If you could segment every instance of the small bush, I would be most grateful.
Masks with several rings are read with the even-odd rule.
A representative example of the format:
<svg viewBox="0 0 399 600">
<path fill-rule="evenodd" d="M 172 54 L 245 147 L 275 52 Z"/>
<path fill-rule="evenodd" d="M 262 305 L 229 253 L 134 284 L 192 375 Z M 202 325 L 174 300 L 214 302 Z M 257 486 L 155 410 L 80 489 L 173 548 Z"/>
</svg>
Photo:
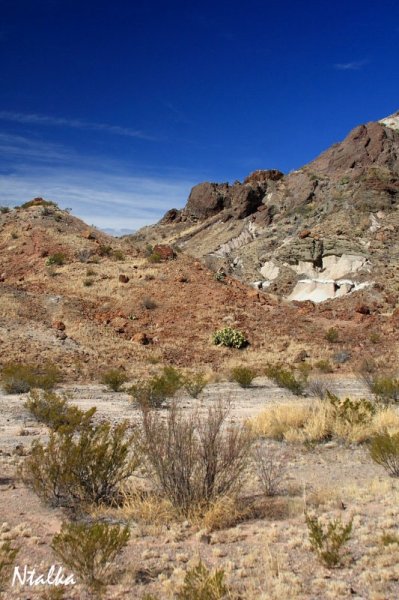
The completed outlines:
<svg viewBox="0 0 399 600">
<path fill-rule="evenodd" d="M 112 254 L 112 247 L 108 245 L 100 245 L 98 249 L 98 252 L 100 256 L 105 257 L 110 257 Z"/>
<path fill-rule="evenodd" d="M 320 560 L 326 567 L 330 568 L 338 566 L 341 561 L 341 550 L 343 545 L 349 540 L 351 536 L 353 520 L 350 520 L 348 524 L 344 525 L 340 519 L 336 519 L 327 523 L 327 529 L 324 529 L 318 518 L 315 516 L 306 515 L 306 523 L 308 528 L 309 538 L 312 550 L 317 554 Z"/>
<path fill-rule="evenodd" d="M 294 374 L 291 370 L 285 369 L 280 365 L 268 365 L 265 370 L 266 376 L 272 380 L 280 387 L 285 388 L 289 390 L 295 395 L 302 395 L 304 391 L 304 387 L 303 382 L 297 379 Z"/>
<path fill-rule="evenodd" d="M 15 363 L 8 363 L 1 369 L 1 381 L 3 389 L 7 393 L 14 394 L 25 393 L 34 388 L 39 388 L 47 390 L 51 390 L 61 379 L 61 375 L 58 369 L 53 365 L 49 364 L 38 367 L 30 365 L 26 365 Z"/>
<path fill-rule="evenodd" d="M 220 569 L 212 573 L 206 568 L 204 564 L 200 561 L 197 565 L 186 572 L 182 587 L 176 595 L 177 600 L 221 600 L 226 597 L 229 591 L 227 586 L 224 581 L 225 575 L 224 570 Z"/>
<path fill-rule="evenodd" d="M 132 475 L 140 463 L 139 454 L 135 446 L 136 434 L 128 435 L 128 422 L 121 423 L 112 428 L 110 423 L 105 423 L 87 427 L 76 433 L 70 431 L 57 433 L 51 432 L 47 446 L 40 442 L 33 442 L 31 453 L 26 459 L 23 469 L 23 476 L 25 480 L 41 498 L 53 506 L 63 506 L 75 509 L 86 503 L 101 504 L 111 504 L 119 499 L 121 484 Z"/>
<path fill-rule="evenodd" d="M 341 399 L 327 390 L 326 396 L 332 408 L 332 415 L 334 419 L 339 421 L 352 427 L 358 425 L 370 424 L 377 410 L 375 404 L 365 399 L 358 399 L 352 400 L 349 398 Z"/>
<path fill-rule="evenodd" d="M 325 400 L 327 393 L 331 387 L 332 383 L 331 381 L 326 381 L 323 379 L 313 377 L 306 383 L 306 393 L 321 400 Z"/>
<path fill-rule="evenodd" d="M 377 376 L 372 378 L 370 385 L 370 391 L 373 393 L 377 400 L 383 403 L 399 402 L 399 379 L 387 376 Z"/>
<path fill-rule="evenodd" d="M 369 450 L 370 450 L 370 455 L 373 461 L 383 466 L 392 477 L 399 477 L 399 433 L 390 435 L 387 431 L 384 433 L 376 436 L 372 439 Z"/>
<path fill-rule="evenodd" d="M 125 372 L 121 370 L 117 369 L 111 369 L 104 373 L 101 379 L 101 383 L 105 384 L 111 390 L 115 392 L 121 391 L 121 386 L 127 382 L 128 378 Z"/>
<path fill-rule="evenodd" d="M 382 534 L 381 538 L 381 542 L 383 546 L 387 546 L 393 544 L 398 544 L 399 546 L 399 535 L 387 532 L 386 532 Z"/>
<path fill-rule="evenodd" d="M 241 367 L 239 366 L 232 369 L 230 375 L 231 380 L 236 382 L 243 388 L 249 388 L 251 385 L 254 378 L 256 374 L 253 370 L 247 367 L 243 366 Z"/>
<path fill-rule="evenodd" d="M 84 287 L 92 287 L 94 283 L 93 279 L 87 278 L 83 280 L 83 283 Z"/>
<path fill-rule="evenodd" d="M 332 373 L 334 369 L 333 368 L 331 364 L 328 360 L 320 360 L 315 363 L 315 367 L 320 371 L 323 373 Z"/>
<path fill-rule="evenodd" d="M 130 536 L 129 528 L 103 523 L 88 524 L 84 523 L 63 523 L 60 532 L 53 537 L 52 548 L 58 559 L 74 573 L 93 591 L 100 592 L 104 589 L 109 581 L 112 564 L 128 543 Z"/>
<path fill-rule="evenodd" d="M 214 345 L 220 345 L 240 349 L 249 344 L 244 334 L 238 330 L 228 327 L 222 329 L 215 332 L 212 339 Z"/>
<path fill-rule="evenodd" d="M 60 252 L 59 252 L 52 255 L 47 259 L 46 264 L 48 266 L 54 265 L 61 266 L 65 264 L 66 262 L 66 257 L 64 253 Z"/>
<path fill-rule="evenodd" d="M 328 329 L 325 334 L 325 339 L 330 343 L 337 343 L 339 339 L 339 333 L 337 329 L 333 327 L 332 327 Z"/>
<path fill-rule="evenodd" d="M 183 382 L 183 386 L 186 392 L 193 398 L 197 398 L 203 390 L 207 383 L 207 379 L 203 373 L 199 372 L 192 375 L 188 375 L 184 377 Z"/>
<path fill-rule="evenodd" d="M 112 254 L 112 258 L 117 261 L 124 261 L 125 259 L 125 257 L 122 251 L 120 250 L 113 250 L 111 256 Z"/>
<path fill-rule="evenodd" d="M 281 483 L 284 477 L 285 471 L 283 464 L 278 458 L 276 452 L 269 448 L 267 448 L 263 445 L 259 444 L 254 449 L 253 455 L 254 457 L 255 469 L 263 493 L 267 496 L 273 496 L 277 494 Z"/>
<path fill-rule="evenodd" d="M 167 499 L 183 514 L 187 516 L 192 510 L 201 507 L 207 507 L 218 498 L 232 494 L 240 488 L 242 477 L 249 463 L 253 439 L 245 425 L 235 425 L 227 422 L 229 410 L 228 406 L 220 404 L 209 408 L 205 416 L 194 413 L 186 415 L 173 403 L 165 419 L 157 411 L 142 410 L 143 450 L 150 466 L 150 473 L 155 483 Z"/>
<path fill-rule="evenodd" d="M 4 541 L 0 543 L 0 592 L 3 590 L 10 576 L 11 571 L 15 560 L 20 548 L 12 547 L 9 541 Z"/>
<path fill-rule="evenodd" d="M 55 202 L 51 201 L 47 201 L 41 198 L 36 198 L 34 199 L 23 204 L 22 204 L 20 208 L 25 209 L 35 206 L 49 207 L 58 208 L 58 206 Z"/>
<path fill-rule="evenodd" d="M 155 252 L 152 252 L 148 257 L 148 262 L 153 263 L 157 263 L 161 262 L 162 258 L 160 254 Z"/>
<path fill-rule="evenodd" d="M 163 406 L 166 401 L 173 397 L 184 384 L 184 377 L 175 367 L 166 366 L 160 375 L 154 376 L 146 381 L 135 384 L 128 390 L 134 399 L 141 407 L 154 408 L 159 408 Z"/>
<path fill-rule="evenodd" d="M 6 214 L 10 212 L 10 208 L 6 206 L 0 206 L 0 214 Z"/>
<path fill-rule="evenodd" d="M 49 391 L 42 393 L 34 389 L 30 394 L 24 405 L 38 421 L 44 423 L 55 431 L 63 430 L 72 432 L 78 429 L 81 429 L 90 425 L 92 421 L 93 416 L 96 411 L 95 406 L 87 411 L 82 411 L 75 405 L 69 405 L 67 397 L 58 395 Z"/>
<path fill-rule="evenodd" d="M 145 297 L 142 302 L 143 307 L 148 310 L 154 310 L 158 306 L 156 302 L 152 299 L 147 297 Z"/>
</svg>

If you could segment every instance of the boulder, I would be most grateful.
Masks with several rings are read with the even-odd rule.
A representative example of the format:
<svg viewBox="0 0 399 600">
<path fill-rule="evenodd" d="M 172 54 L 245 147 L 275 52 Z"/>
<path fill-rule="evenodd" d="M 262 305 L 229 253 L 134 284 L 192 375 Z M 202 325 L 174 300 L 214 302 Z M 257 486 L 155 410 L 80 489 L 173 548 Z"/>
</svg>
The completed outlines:
<svg viewBox="0 0 399 600">
<path fill-rule="evenodd" d="M 120 274 L 119 277 L 119 282 L 123 283 L 127 283 L 129 282 L 129 278 L 128 276 L 124 274 Z"/>
<path fill-rule="evenodd" d="M 165 261 L 170 260 L 176 258 L 176 254 L 172 247 L 168 245 L 159 244 L 154 246 L 153 251 L 154 254 L 159 255 L 161 260 Z"/>
<path fill-rule="evenodd" d="M 223 183 L 221 184 L 205 182 L 206 183 L 201 183 L 193 187 L 190 194 L 184 211 L 191 217 L 202 220 L 212 216 L 222 211 L 226 206 L 229 187 L 228 183 Z"/>
<path fill-rule="evenodd" d="M 53 328 L 59 331 L 65 331 L 66 327 L 64 323 L 60 320 L 56 320 L 58 321 L 54 321 L 52 325 Z"/>
<path fill-rule="evenodd" d="M 147 334 L 143 332 L 135 333 L 131 340 L 132 341 L 139 344 L 143 345 L 147 345 L 151 343 L 151 338 L 147 336 Z"/>
</svg>

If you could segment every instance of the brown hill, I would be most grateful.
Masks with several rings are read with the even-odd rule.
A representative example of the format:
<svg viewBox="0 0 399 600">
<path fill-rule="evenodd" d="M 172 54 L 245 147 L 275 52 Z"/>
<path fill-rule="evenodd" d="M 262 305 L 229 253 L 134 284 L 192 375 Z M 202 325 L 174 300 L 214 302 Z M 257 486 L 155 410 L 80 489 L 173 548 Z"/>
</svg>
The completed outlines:
<svg viewBox="0 0 399 600">
<path fill-rule="evenodd" d="M 368 354 L 375 356 L 384 355 L 387 363 L 395 361 L 398 318 L 382 315 L 383 293 L 377 291 L 372 303 L 362 306 L 353 294 L 344 306 L 337 306 L 334 301 L 320 304 L 283 302 L 273 295 L 259 292 L 229 276 L 217 280 L 212 270 L 191 256 L 179 253 L 171 260 L 154 261 L 163 255 L 168 259 L 168 248 L 161 247 L 149 257 L 128 239 L 116 239 L 86 225 L 66 212 L 40 201 L 0 215 L 0 364 L 15 360 L 28 363 L 55 362 L 71 379 L 97 377 L 110 366 L 124 367 L 132 378 L 167 363 L 192 368 L 204 367 L 218 371 L 234 363 L 246 363 L 261 367 L 267 362 L 303 360 L 307 354 L 312 362 L 326 358 L 339 368 L 343 350 L 349 359 L 342 368 L 351 368 Z M 227 325 L 245 332 L 250 344 L 246 350 L 233 350 L 214 346 L 210 340 L 214 331 Z M 339 330 L 339 342 L 332 344 L 326 341 L 326 331 L 333 326 Z"/>
</svg>

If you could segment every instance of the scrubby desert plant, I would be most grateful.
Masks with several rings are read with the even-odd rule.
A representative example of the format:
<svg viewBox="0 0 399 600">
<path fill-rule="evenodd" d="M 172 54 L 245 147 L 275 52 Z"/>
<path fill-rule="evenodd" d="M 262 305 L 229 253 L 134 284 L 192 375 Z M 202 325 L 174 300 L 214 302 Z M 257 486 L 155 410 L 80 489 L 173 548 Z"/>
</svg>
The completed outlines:
<svg viewBox="0 0 399 600">
<path fill-rule="evenodd" d="M 353 399 L 348 398 L 342 399 L 328 391 L 326 393 L 326 397 L 332 408 L 332 415 L 333 419 L 347 425 L 351 426 L 362 425 L 371 423 L 372 419 L 376 413 L 377 409 L 375 404 L 365 399 Z"/>
<path fill-rule="evenodd" d="M 169 366 L 165 366 L 161 374 L 150 378 L 148 380 L 139 382 L 131 386 L 129 391 L 134 401 L 143 407 L 160 408 L 164 406 L 165 402 L 172 398 L 184 384 L 184 377 L 180 371 L 173 367 Z"/>
<path fill-rule="evenodd" d="M 373 461 L 383 466 L 390 475 L 394 477 L 399 477 L 399 433 L 390 435 L 387 431 L 374 437 L 371 442 L 369 450 L 370 450 L 370 455 Z"/>
<path fill-rule="evenodd" d="M 19 551 L 19 548 L 11 545 L 10 541 L 4 541 L 0 543 L 0 592 L 3 590 L 10 575 L 16 557 Z"/>
<path fill-rule="evenodd" d="M 331 364 L 328 360 L 322 359 L 318 361 L 317 361 L 314 366 L 320 371 L 323 373 L 331 373 L 333 372 L 333 368 Z"/>
<path fill-rule="evenodd" d="M 86 427 L 76 433 L 71 432 L 51 433 L 48 443 L 34 442 L 30 454 L 25 461 L 23 472 L 24 479 L 42 499 L 54 506 L 64 506 L 75 509 L 83 504 L 109 504 L 118 500 L 122 483 L 133 474 L 140 463 L 139 453 L 137 449 L 135 432 L 128 434 L 128 423 L 124 422 L 112 427 L 110 423 L 105 422 L 98 425 Z"/>
<path fill-rule="evenodd" d="M 152 252 L 148 257 L 148 262 L 151 263 L 157 263 L 161 262 L 162 258 L 160 254 L 155 252 Z"/>
<path fill-rule="evenodd" d="M 241 366 L 237 366 L 231 370 L 230 375 L 231 380 L 236 382 L 243 388 L 249 388 L 251 385 L 254 378 L 256 374 L 254 370 L 250 369 L 249 367 Z"/>
<path fill-rule="evenodd" d="M 37 390 L 31 391 L 27 400 L 24 405 L 38 421 L 44 423 L 55 431 L 61 430 L 74 432 L 90 425 L 94 414 L 96 411 L 95 406 L 86 411 L 82 411 L 75 405 L 68 403 L 68 398 L 49 391 L 41 392 Z"/>
<path fill-rule="evenodd" d="M 312 550 L 316 553 L 320 560 L 326 567 L 330 568 L 338 566 L 341 561 L 341 550 L 345 543 L 350 539 L 352 530 L 353 520 L 350 520 L 345 526 L 339 518 L 328 522 L 325 528 L 316 516 L 311 516 L 306 514 L 306 523 L 308 528 L 309 540 Z"/>
<path fill-rule="evenodd" d="M 296 377 L 292 370 L 286 369 L 282 366 L 278 364 L 275 365 L 268 365 L 265 370 L 265 373 L 268 378 L 272 380 L 280 387 L 285 388 L 292 392 L 295 395 L 302 395 L 304 391 L 304 382 Z"/>
<path fill-rule="evenodd" d="M 315 377 L 313 377 L 307 381 L 306 388 L 306 394 L 323 400 L 327 397 L 327 392 L 332 388 L 332 382 L 327 380 Z"/>
<path fill-rule="evenodd" d="M 61 374 L 56 366 L 49 364 L 38 367 L 38 366 L 15 363 L 8 363 L 3 366 L 0 373 L 1 384 L 5 392 L 15 394 L 28 392 L 34 388 L 39 388 L 47 390 L 52 389 L 61 379 Z"/>
<path fill-rule="evenodd" d="M 46 200 L 42 198 L 36 198 L 32 200 L 27 202 L 23 203 L 20 208 L 25 209 L 29 208 L 33 206 L 38 206 L 47 207 L 58 208 L 58 206 L 56 202 Z"/>
<path fill-rule="evenodd" d="M 176 595 L 177 600 L 221 600 L 227 596 L 229 590 L 224 580 L 225 576 L 224 570 L 220 569 L 213 572 L 209 571 L 201 561 L 197 565 L 186 572 L 183 584 L 181 588 Z"/>
<path fill-rule="evenodd" d="M 142 302 L 142 305 L 145 309 L 150 310 L 154 310 L 158 306 L 156 302 L 152 299 L 148 297 L 145 297 Z"/>
<path fill-rule="evenodd" d="M 104 523 L 91 523 L 63 523 L 60 532 L 54 536 L 51 545 L 54 552 L 59 559 L 93 591 L 101 593 L 109 582 L 112 569 L 112 564 L 128 543 L 130 536 L 129 528 L 116 525 L 111 525 Z"/>
<path fill-rule="evenodd" d="M 173 403 L 164 419 L 159 412 L 143 409 L 142 417 L 143 450 L 148 462 L 150 475 L 157 487 L 183 514 L 188 515 L 190 511 L 201 506 L 206 507 L 218 497 L 232 494 L 240 488 L 242 477 L 249 463 L 252 438 L 247 428 L 243 425 L 235 425 L 228 422 L 229 406 L 219 403 L 208 409 L 205 415 L 194 413 L 186 415 Z"/>
<path fill-rule="evenodd" d="M 48 266 L 55 265 L 60 266 L 64 265 L 66 261 L 66 257 L 64 253 L 60 252 L 58 252 L 54 254 L 49 256 L 46 262 L 47 267 Z"/>
<path fill-rule="evenodd" d="M 399 402 L 399 379 L 393 377 L 387 376 L 375 376 L 370 378 L 369 383 L 369 388 L 375 397 L 377 401 L 387 404 L 394 402 Z"/>
<path fill-rule="evenodd" d="M 0 206 L 0 214 L 6 214 L 10 212 L 10 208 L 7 206 Z"/>
<path fill-rule="evenodd" d="M 212 338 L 213 344 L 218 345 L 239 349 L 245 347 L 248 343 L 248 342 L 245 336 L 241 331 L 228 327 L 218 330 L 214 333 Z"/>
<path fill-rule="evenodd" d="M 325 333 L 325 339 L 330 343 L 334 343 L 338 342 L 339 338 L 339 333 L 337 329 L 333 327 L 330 327 Z"/>
<path fill-rule="evenodd" d="M 183 386 L 186 392 L 193 398 L 197 398 L 204 389 L 207 383 L 207 379 L 203 373 L 198 372 L 191 375 L 186 375 L 183 380 Z"/>
<path fill-rule="evenodd" d="M 260 486 L 264 495 L 269 496 L 273 496 L 278 493 L 280 485 L 284 478 L 285 474 L 285 469 L 283 463 L 278 457 L 276 452 L 272 449 L 267 447 L 263 444 L 258 444 L 254 447 L 253 454 L 255 470 L 258 477 Z"/>
<path fill-rule="evenodd" d="M 124 261 L 125 259 L 125 257 L 122 251 L 120 250 L 113 250 L 111 253 L 112 258 L 117 261 Z"/>
<path fill-rule="evenodd" d="M 105 384 L 111 390 L 115 392 L 119 392 L 123 384 L 127 382 L 128 378 L 126 373 L 122 370 L 118 369 L 110 369 L 103 374 L 101 378 L 101 383 Z"/>
</svg>

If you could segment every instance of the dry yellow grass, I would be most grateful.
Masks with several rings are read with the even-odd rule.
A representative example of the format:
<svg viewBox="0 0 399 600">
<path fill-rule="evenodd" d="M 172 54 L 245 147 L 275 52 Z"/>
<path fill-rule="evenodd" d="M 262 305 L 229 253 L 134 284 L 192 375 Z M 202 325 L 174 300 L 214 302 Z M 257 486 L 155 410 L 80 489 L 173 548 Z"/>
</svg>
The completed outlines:
<svg viewBox="0 0 399 600">
<path fill-rule="evenodd" d="M 263 436 L 278 440 L 284 440 L 290 442 L 319 442 L 330 437 L 335 437 L 350 442 L 360 443 L 369 439 L 374 435 L 386 431 L 393 433 L 399 432 L 399 412 L 393 407 L 378 406 L 376 412 L 366 423 L 352 423 L 337 417 L 332 405 L 327 402 L 316 401 L 312 402 L 289 402 L 267 409 L 248 422 L 255 435 Z"/>
</svg>

